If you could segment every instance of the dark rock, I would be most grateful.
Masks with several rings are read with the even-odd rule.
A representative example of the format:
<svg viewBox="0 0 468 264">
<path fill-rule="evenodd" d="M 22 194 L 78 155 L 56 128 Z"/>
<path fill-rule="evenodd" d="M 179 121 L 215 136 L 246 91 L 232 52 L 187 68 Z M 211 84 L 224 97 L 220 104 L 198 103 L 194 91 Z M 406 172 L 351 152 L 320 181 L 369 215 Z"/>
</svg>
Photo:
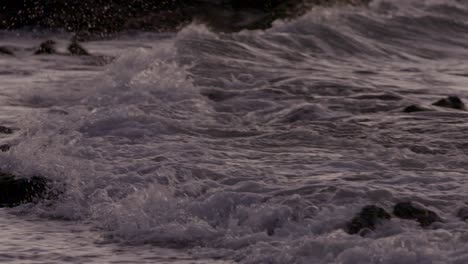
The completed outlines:
<svg viewBox="0 0 468 264">
<path fill-rule="evenodd" d="M 380 221 L 385 220 L 391 219 L 391 215 L 382 208 L 374 205 L 368 205 L 363 208 L 359 214 L 358 214 L 347 224 L 346 229 L 347 233 L 351 234 L 355 234 L 359 233 L 362 229 L 369 229 L 374 230 L 376 226 Z"/>
<path fill-rule="evenodd" d="M 465 221 L 468 220 L 468 207 L 464 207 L 460 209 L 457 214 L 458 217 Z"/>
<path fill-rule="evenodd" d="M 71 44 L 68 47 L 68 51 L 69 51 L 71 55 L 78 56 L 88 56 L 90 55 L 88 51 L 81 46 L 76 40 L 72 40 Z"/>
<path fill-rule="evenodd" d="M 419 222 L 422 227 L 426 227 L 430 225 L 435 222 L 442 222 L 443 220 L 434 212 L 425 208 L 416 205 L 410 202 L 402 202 L 396 204 L 393 211 L 394 215 L 400 218 L 407 219 L 415 220 Z"/>
<path fill-rule="evenodd" d="M 432 104 L 435 106 L 447 108 L 450 108 L 460 110 L 466 110 L 465 104 L 463 102 L 458 96 L 449 96 L 446 98 L 441 99 L 434 103 Z"/>
<path fill-rule="evenodd" d="M 40 45 L 39 49 L 34 53 L 35 55 L 52 54 L 56 54 L 55 46 L 56 42 L 52 40 L 47 40 L 40 44 Z"/>
<path fill-rule="evenodd" d="M 49 185 L 49 181 L 45 178 L 37 176 L 28 179 L 18 178 L 10 174 L 0 172 L 0 207 L 13 207 L 25 203 L 33 202 L 37 200 L 37 199 L 46 198 L 48 194 Z"/>
<path fill-rule="evenodd" d="M 4 145 L 0 145 L 0 151 L 2 152 L 6 152 L 10 150 L 11 148 L 11 146 L 7 144 L 2 144 Z"/>
<path fill-rule="evenodd" d="M 83 0 L 79 1 L 51 0 L 1 0 L 0 5 L 0 28 L 7 29 L 14 29 L 26 27 L 36 27 L 62 29 L 74 32 L 93 32 L 100 36 L 119 31 L 132 29 L 157 31 L 162 30 L 176 30 L 182 24 L 195 20 L 200 20 L 207 23 L 212 27 L 219 29 L 233 31 L 248 28 L 262 28 L 269 27 L 274 20 L 301 15 L 315 5 L 352 4 L 367 5 L 371 0 L 219 0 L 194 0 L 190 1 L 182 0 L 151 1 L 145 0 Z"/>
<path fill-rule="evenodd" d="M 12 51 L 5 47 L 0 47 L 0 54 L 12 56 L 14 56 L 14 53 Z"/>
<path fill-rule="evenodd" d="M 7 134 L 11 134 L 13 133 L 13 129 L 3 126 L 0 126 L 0 133 Z"/>
<path fill-rule="evenodd" d="M 405 107 L 403 110 L 403 112 L 407 113 L 418 112 L 426 111 L 430 110 L 417 105 L 412 105 Z"/>
</svg>

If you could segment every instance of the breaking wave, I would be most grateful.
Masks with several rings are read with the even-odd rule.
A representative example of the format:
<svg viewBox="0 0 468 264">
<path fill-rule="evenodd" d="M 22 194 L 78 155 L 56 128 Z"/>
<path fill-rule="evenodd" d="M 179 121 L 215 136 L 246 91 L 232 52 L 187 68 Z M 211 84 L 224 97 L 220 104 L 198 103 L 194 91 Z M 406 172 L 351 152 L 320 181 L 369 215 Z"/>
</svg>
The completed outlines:
<svg viewBox="0 0 468 264">
<path fill-rule="evenodd" d="M 38 101 L 35 93 L 24 95 L 22 100 L 43 106 L 36 114 L 27 116 L 23 122 L 28 129 L 19 136 L 18 145 L 0 159 L 13 171 L 45 175 L 64 184 L 64 196 L 56 203 L 24 208 L 45 217 L 86 221 L 99 228 L 108 241 L 135 244 L 147 243 L 190 250 L 196 255 L 235 260 L 244 263 L 467 263 L 468 225 L 456 217 L 456 210 L 467 203 L 466 112 L 441 109 L 413 114 L 402 113 L 401 109 L 411 104 L 426 105 L 450 93 L 467 97 L 468 7 L 463 1 L 373 1 L 369 8 L 348 7 L 318 8 L 293 21 L 276 21 L 271 29 L 226 34 L 210 32 L 204 25 L 190 25 L 174 37 L 161 40 L 156 49 L 138 49 L 127 52 L 113 62 L 104 74 Z M 446 221 L 426 230 L 411 221 L 392 219 L 364 237 L 347 234 L 342 227 L 366 204 L 377 204 L 389 210 L 397 201 L 410 200 L 431 208 Z M 43 100 L 52 100 L 54 107 L 48 107 Z"/>
</svg>

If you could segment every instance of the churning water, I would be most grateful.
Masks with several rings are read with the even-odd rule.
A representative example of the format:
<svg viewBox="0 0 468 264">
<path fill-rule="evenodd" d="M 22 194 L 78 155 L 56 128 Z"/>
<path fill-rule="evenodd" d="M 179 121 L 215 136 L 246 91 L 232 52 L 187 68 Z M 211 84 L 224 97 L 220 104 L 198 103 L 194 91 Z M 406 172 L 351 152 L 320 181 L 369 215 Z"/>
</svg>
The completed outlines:
<svg viewBox="0 0 468 264">
<path fill-rule="evenodd" d="M 457 95 L 468 100 L 468 3 L 456 0 L 372 1 L 370 8 L 317 8 L 293 21 L 277 21 L 271 29 L 228 34 L 212 32 L 202 25 L 191 25 L 176 34 L 137 34 L 83 44 L 93 53 L 117 58 L 108 65 L 96 57 L 32 56 L 30 48 L 45 38 L 33 32 L 1 32 L 0 45 L 15 47 L 16 57 L 0 56 L 0 103 L 2 124 L 16 129 L 14 135 L 1 137 L 1 142 L 13 145 L 11 151 L 0 154 L 1 169 L 20 175 L 43 175 L 54 180 L 63 193 L 59 199 L 0 211 L 0 261 L 19 263 L 228 263 L 232 262 L 249 263 L 468 263 L 468 224 L 455 215 L 468 201 L 468 112 L 431 106 L 433 102 L 448 95 Z M 347 234 L 342 228 L 365 205 L 376 204 L 390 210 L 396 202 L 408 200 L 419 203 L 438 213 L 445 220 L 428 228 L 421 228 L 416 222 L 394 218 L 364 237 Z M 403 109 L 413 103 L 433 110 L 404 114 Z M 55 36 L 63 47 L 65 36 Z"/>
</svg>

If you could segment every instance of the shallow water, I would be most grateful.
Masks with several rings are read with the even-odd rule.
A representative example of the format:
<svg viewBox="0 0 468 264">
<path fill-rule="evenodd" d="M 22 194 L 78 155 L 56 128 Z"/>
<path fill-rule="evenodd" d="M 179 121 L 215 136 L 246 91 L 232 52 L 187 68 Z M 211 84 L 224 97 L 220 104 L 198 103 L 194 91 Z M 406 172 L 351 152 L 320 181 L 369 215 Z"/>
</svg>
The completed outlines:
<svg viewBox="0 0 468 264">
<path fill-rule="evenodd" d="M 26 176 L 41 174 L 53 179 L 65 192 L 59 201 L 49 201 L 7 210 L 0 218 L 12 230 L 5 233 L 9 238 L 30 225 L 46 235 L 40 245 L 67 241 L 65 248 L 43 247 L 41 255 L 55 254 L 57 261 L 102 263 L 120 260 L 129 262 L 192 261 L 207 263 L 207 259 L 250 263 L 467 263 L 468 225 L 455 215 L 468 201 L 466 112 L 432 106 L 433 102 L 452 93 L 468 99 L 467 28 L 468 7 L 460 1 L 395 1 L 373 1 L 370 9 L 354 8 L 315 9 L 297 20 L 276 22 L 273 28 L 265 31 L 246 31 L 232 34 L 214 33 L 201 25 L 191 25 L 177 34 L 137 34 L 83 44 L 94 54 L 117 57 L 110 65 L 97 58 L 74 58 L 62 55 L 33 57 L 28 49 L 49 36 L 27 32 L 3 33 L 0 44 L 18 47 L 16 58 L 0 57 L 2 124 L 16 128 L 15 134 L 0 139 L 15 146 L 12 150 L 1 155 L 2 169 Z M 416 222 L 394 218 L 364 237 L 346 234 L 342 227 L 366 204 L 376 204 L 390 210 L 395 203 L 408 200 L 417 202 L 437 212 L 445 221 L 422 229 Z M 20 232 L 18 247 L 8 249 L 13 256 L 35 247 L 34 238 Z M 416 103 L 433 111 L 403 114 L 403 108 Z M 57 36 L 60 51 L 65 51 L 66 35 Z M 72 255 L 76 243 L 87 244 Z M 117 248 L 121 254 L 112 259 L 108 256 Z"/>
</svg>

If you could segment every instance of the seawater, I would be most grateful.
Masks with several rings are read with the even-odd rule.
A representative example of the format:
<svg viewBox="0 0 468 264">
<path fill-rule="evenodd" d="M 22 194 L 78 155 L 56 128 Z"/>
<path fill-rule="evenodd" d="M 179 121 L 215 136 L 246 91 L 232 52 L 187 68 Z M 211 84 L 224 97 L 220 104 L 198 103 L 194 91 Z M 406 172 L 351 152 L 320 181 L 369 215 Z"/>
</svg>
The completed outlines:
<svg viewBox="0 0 468 264">
<path fill-rule="evenodd" d="M 13 145 L 13 149 L 0 155 L 1 169 L 26 177 L 40 174 L 52 179 L 63 193 L 57 201 L 46 201 L 0 211 L 3 240 L 0 244 L 0 260 L 16 263 L 112 263 L 232 263 L 468 263 L 468 225 L 455 215 L 468 201 L 466 112 L 432 106 L 433 102 L 448 95 L 468 98 L 468 5 L 461 1 L 393 1 L 373 1 L 369 8 L 351 7 L 317 8 L 292 21 L 277 21 L 271 29 L 228 33 L 213 32 L 203 25 L 191 25 L 177 33 L 160 34 L 136 33 L 82 44 L 93 54 L 115 58 L 109 65 L 100 59 L 60 55 L 32 56 L 32 48 L 46 38 L 56 38 L 60 52 L 65 52 L 68 35 L 23 31 L 1 33 L 0 44 L 14 48 L 17 57 L 0 57 L 2 124 L 16 129 L 14 135 L 1 137 L 1 142 Z M 376 204 L 390 210 L 395 203 L 404 200 L 417 202 L 437 212 L 445 221 L 423 229 L 416 222 L 394 218 L 364 237 L 347 234 L 342 228 L 365 205 Z M 403 109 L 414 103 L 434 110 L 420 113 L 403 113 Z"/>
</svg>

